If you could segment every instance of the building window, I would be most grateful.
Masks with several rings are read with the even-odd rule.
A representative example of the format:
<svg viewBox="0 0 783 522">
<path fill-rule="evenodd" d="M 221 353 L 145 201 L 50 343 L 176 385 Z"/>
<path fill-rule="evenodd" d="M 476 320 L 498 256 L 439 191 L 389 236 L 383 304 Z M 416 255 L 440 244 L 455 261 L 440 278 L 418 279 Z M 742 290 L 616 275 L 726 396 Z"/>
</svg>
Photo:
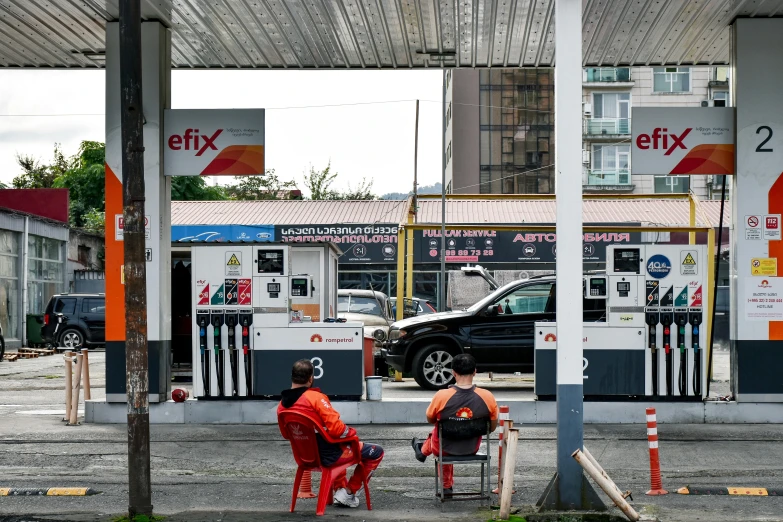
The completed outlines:
<svg viewBox="0 0 783 522">
<path fill-rule="evenodd" d="M 450 141 L 447 147 L 446 152 L 446 165 L 449 165 L 450 162 L 452 157 L 452 142 Z"/>
<path fill-rule="evenodd" d="M 89 267 L 91 264 L 91 248 L 85 245 L 78 245 L 77 249 L 78 251 L 78 262 L 84 266 Z"/>
<path fill-rule="evenodd" d="M 655 193 L 685 193 L 689 192 L 689 182 L 690 180 L 688 176 L 655 176 L 654 185 Z"/>
<path fill-rule="evenodd" d="M 43 313 L 48 302 L 52 296 L 63 291 L 64 267 L 62 256 L 62 241 L 31 235 L 28 238 L 28 248 L 29 256 L 27 269 L 28 273 L 28 297 L 27 301 L 28 305 L 27 313 L 36 314 Z"/>
<path fill-rule="evenodd" d="M 655 67 L 653 70 L 653 92 L 660 93 L 687 93 L 691 91 L 690 82 L 690 75 L 691 71 L 689 67 Z"/>
<path fill-rule="evenodd" d="M 630 82 L 631 76 L 631 68 L 623 67 L 617 68 L 610 67 L 606 68 L 584 68 L 583 79 L 586 82 L 599 82 L 603 83 L 614 82 Z"/>
<path fill-rule="evenodd" d="M 630 145 L 612 145 L 594 144 L 592 148 L 592 168 L 589 174 L 588 180 L 588 184 L 593 185 L 621 185 L 630 183 Z"/>
<path fill-rule="evenodd" d="M 446 112 L 446 119 L 445 126 L 447 127 L 449 124 L 451 120 L 452 116 L 452 104 L 453 103 L 449 102 Z"/>
<path fill-rule="evenodd" d="M 0 323 L 3 335 L 7 338 L 18 338 L 18 325 L 19 313 L 18 308 L 19 296 L 18 267 L 19 235 L 15 232 L 4 230 L 0 232 Z"/>
<path fill-rule="evenodd" d="M 587 134 L 630 134 L 630 93 L 593 93 L 593 117 L 587 120 Z"/>
<path fill-rule="evenodd" d="M 720 82 L 728 82 L 729 76 L 729 72 L 730 68 L 725 66 L 721 67 L 716 67 L 714 70 L 714 80 Z"/>
<path fill-rule="evenodd" d="M 714 107 L 725 107 L 729 106 L 728 99 L 728 92 L 722 91 L 713 92 Z"/>
</svg>

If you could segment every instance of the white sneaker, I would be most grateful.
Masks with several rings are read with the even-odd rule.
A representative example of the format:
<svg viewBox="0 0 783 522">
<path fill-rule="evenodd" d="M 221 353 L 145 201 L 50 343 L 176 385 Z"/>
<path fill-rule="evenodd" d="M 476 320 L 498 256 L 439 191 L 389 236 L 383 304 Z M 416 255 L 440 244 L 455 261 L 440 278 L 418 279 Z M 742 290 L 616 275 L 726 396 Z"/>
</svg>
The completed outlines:
<svg viewBox="0 0 783 522">
<path fill-rule="evenodd" d="M 359 501 L 358 497 L 354 494 L 349 493 L 346 488 L 340 488 L 335 492 L 333 496 L 334 500 L 334 504 L 338 504 L 346 507 L 355 508 L 359 507 Z"/>
</svg>

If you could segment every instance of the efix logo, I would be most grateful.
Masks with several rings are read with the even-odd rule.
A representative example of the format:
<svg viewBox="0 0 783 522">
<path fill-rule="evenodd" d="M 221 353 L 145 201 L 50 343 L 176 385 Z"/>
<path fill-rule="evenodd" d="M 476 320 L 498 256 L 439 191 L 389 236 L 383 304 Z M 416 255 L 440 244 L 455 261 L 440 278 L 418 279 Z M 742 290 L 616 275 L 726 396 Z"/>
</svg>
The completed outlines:
<svg viewBox="0 0 783 522">
<path fill-rule="evenodd" d="M 771 288 L 771 285 L 770 285 L 768 280 L 766 279 L 765 279 L 761 281 L 761 283 L 757 286 L 760 288 Z"/>
<path fill-rule="evenodd" d="M 687 151 L 684 140 L 693 129 L 687 127 L 681 134 L 669 133 L 668 128 L 654 128 L 652 135 L 646 134 L 639 134 L 636 139 L 636 144 L 639 149 L 646 150 L 651 148 L 655 150 L 662 149 L 666 151 L 664 154 L 666 156 L 670 155 L 675 149 L 680 148 Z"/>
<path fill-rule="evenodd" d="M 317 334 L 313 334 L 310 338 L 310 342 L 313 343 L 319 343 L 323 342 L 323 339 L 321 335 Z"/>
<path fill-rule="evenodd" d="M 213 150 L 217 151 L 218 149 L 214 142 L 224 129 L 219 129 L 210 135 L 206 134 L 200 134 L 199 129 L 187 128 L 183 135 L 175 134 L 171 135 L 168 140 L 168 147 L 172 150 L 193 150 L 196 156 L 201 156 L 206 150 Z"/>
</svg>

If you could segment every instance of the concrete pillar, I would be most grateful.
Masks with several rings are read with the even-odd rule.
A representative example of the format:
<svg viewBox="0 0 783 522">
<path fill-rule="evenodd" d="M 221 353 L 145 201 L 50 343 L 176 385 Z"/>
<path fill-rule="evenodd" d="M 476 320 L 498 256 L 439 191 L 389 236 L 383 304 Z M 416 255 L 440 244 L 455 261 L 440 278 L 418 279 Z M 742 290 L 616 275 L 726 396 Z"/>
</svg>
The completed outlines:
<svg viewBox="0 0 783 522">
<path fill-rule="evenodd" d="M 739 402 L 778 402 L 783 400 L 783 390 L 780 385 L 780 369 L 783 364 L 783 302 L 778 302 L 783 296 L 783 242 L 780 235 L 783 206 L 783 108 L 779 101 L 779 91 L 783 81 L 783 18 L 740 18 L 732 25 L 732 106 L 736 107 L 736 174 L 733 181 L 732 200 L 733 240 L 731 260 L 732 323 L 731 344 L 732 391 Z M 755 277 L 751 275 L 753 259 L 776 261 L 777 269 Z"/>
<path fill-rule="evenodd" d="M 171 274 L 170 258 L 171 238 L 170 178 L 163 177 L 163 110 L 170 108 L 171 44 L 171 32 L 158 22 L 143 22 L 142 27 L 142 94 L 145 123 L 144 128 L 145 213 L 148 217 L 146 247 L 150 251 L 147 267 L 147 317 L 149 360 L 149 399 L 151 403 L 167 401 L 170 390 L 171 308 L 170 304 Z M 123 241 L 117 237 L 118 218 L 123 212 L 123 198 L 121 160 L 119 37 L 119 25 L 115 22 L 107 23 L 106 48 L 106 319 L 106 393 L 108 402 L 122 402 L 126 401 L 125 372 L 125 301 L 122 267 L 123 263 Z"/>
</svg>

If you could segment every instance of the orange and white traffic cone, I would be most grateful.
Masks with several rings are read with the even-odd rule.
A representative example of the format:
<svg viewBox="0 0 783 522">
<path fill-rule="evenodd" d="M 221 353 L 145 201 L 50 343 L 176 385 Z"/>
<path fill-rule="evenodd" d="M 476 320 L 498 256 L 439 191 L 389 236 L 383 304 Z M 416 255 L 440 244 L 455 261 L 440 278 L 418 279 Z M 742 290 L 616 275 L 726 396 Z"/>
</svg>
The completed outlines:
<svg viewBox="0 0 783 522">
<path fill-rule="evenodd" d="M 665 495 L 669 493 L 663 488 L 660 470 L 657 427 L 656 410 L 653 408 L 647 408 L 646 413 L 648 440 L 650 456 L 651 482 L 651 489 L 645 494 L 650 496 Z"/>
<path fill-rule="evenodd" d="M 312 491 L 312 479 L 310 471 L 304 471 L 297 496 L 297 498 L 301 499 L 308 498 L 315 498 L 316 496 Z"/>
</svg>

